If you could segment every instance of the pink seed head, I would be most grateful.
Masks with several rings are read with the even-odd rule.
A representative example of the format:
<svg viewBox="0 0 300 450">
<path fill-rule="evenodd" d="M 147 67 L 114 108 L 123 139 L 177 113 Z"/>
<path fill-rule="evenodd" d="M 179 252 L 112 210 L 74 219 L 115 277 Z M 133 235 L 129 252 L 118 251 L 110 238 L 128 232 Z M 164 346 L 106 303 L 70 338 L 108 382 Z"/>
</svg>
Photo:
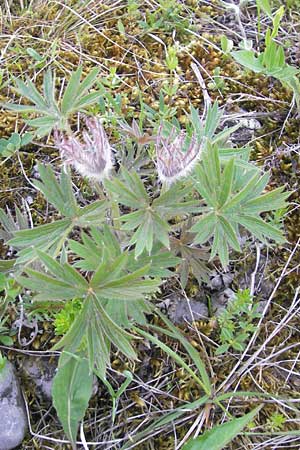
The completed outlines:
<svg viewBox="0 0 300 450">
<path fill-rule="evenodd" d="M 90 118 L 86 118 L 85 121 L 88 131 L 83 131 L 82 134 L 84 143 L 80 142 L 80 140 L 73 135 L 67 136 L 56 130 L 54 137 L 56 146 L 59 150 L 62 158 L 66 163 L 71 165 L 82 175 L 92 180 L 101 181 L 109 176 L 109 174 L 113 166 L 112 161 L 112 151 L 106 134 L 99 119 L 94 117 Z"/>
<path fill-rule="evenodd" d="M 178 133 L 178 132 L 174 126 L 167 137 L 162 137 L 162 126 L 160 126 L 156 141 L 157 170 L 160 181 L 170 184 L 182 177 L 186 176 L 193 168 L 199 159 L 201 154 L 202 148 L 195 134 L 188 138 L 187 133 L 183 130 Z"/>
</svg>

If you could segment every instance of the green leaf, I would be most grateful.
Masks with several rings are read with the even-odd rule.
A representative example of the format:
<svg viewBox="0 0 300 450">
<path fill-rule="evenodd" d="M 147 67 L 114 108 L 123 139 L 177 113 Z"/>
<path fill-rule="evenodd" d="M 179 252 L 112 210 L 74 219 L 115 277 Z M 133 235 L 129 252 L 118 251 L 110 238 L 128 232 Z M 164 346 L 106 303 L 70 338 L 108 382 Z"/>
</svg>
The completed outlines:
<svg viewBox="0 0 300 450">
<path fill-rule="evenodd" d="M 217 356 L 227 352 L 229 350 L 230 346 L 230 344 L 223 344 L 221 345 L 216 349 L 215 354 Z"/>
<path fill-rule="evenodd" d="M 50 108 L 52 108 L 54 112 L 58 115 L 59 115 L 59 110 L 56 102 L 55 101 L 55 79 L 53 75 L 52 74 L 51 70 L 47 70 L 44 75 L 43 86 L 43 90 L 44 96 Z"/>
<path fill-rule="evenodd" d="M 133 336 L 128 333 L 121 328 L 116 323 L 106 312 L 102 304 L 100 299 L 95 295 L 94 300 L 96 301 L 96 305 L 101 315 L 102 319 L 102 325 L 104 333 L 106 334 L 108 338 L 115 346 L 119 350 L 130 359 L 137 359 L 137 356 L 134 350 L 129 341 Z"/>
<path fill-rule="evenodd" d="M 149 201 L 149 197 L 143 183 L 137 173 L 134 171 L 128 172 L 123 166 L 121 173 L 123 178 L 124 178 L 126 185 L 130 188 L 132 192 L 136 193 L 137 196 L 144 205 L 147 205 Z"/>
<path fill-rule="evenodd" d="M 260 218 L 256 218 L 251 216 L 239 216 L 239 222 L 255 236 L 260 240 L 265 241 L 265 237 L 273 240 L 278 243 L 284 243 L 285 241 L 283 236 L 282 231 L 267 223 Z"/>
<path fill-rule="evenodd" d="M 94 312 L 93 307 L 93 299 L 90 295 L 83 301 L 83 306 L 81 310 L 78 314 L 70 328 L 64 336 L 54 345 L 52 349 L 56 350 L 64 348 L 66 350 L 70 353 L 75 353 L 79 348 L 81 343 L 84 336 L 88 331 L 88 327 L 92 326 L 92 320 L 97 318 Z M 94 368 L 95 361 L 93 360 L 90 365 L 90 372 Z M 104 347 L 103 352 L 106 351 Z"/>
<path fill-rule="evenodd" d="M 220 162 L 219 152 L 216 146 L 212 147 L 209 146 L 202 160 L 194 171 L 195 187 L 203 198 L 207 206 L 198 209 L 206 213 L 197 217 L 198 221 L 192 226 L 191 231 L 196 233 L 193 242 L 201 245 L 213 236 L 213 243 L 211 253 L 211 259 L 217 254 L 224 268 L 229 264 L 229 247 L 241 252 L 239 241 L 240 226 L 243 226 L 264 243 L 268 237 L 278 242 L 284 242 L 281 232 L 273 226 L 262 220 L 259 214 L 267 211 L 271 211 L 286 207 L 286 199 L 290 194 L 281 191 L 285 188 L 281 187 L 266 194 L 262 194 L 269 180 L 269 173 L 261 174 L 260 170 L 248 162 L 248 156 L 244 157 L 238 152 L 238 156 Z M 234 157 L 232 152 L 225 152 Z"/>
<path fill-rule="evenodd" d="M 48 247 L 57 241 L 70 227 L 71 222 L 67 219 L 63 219 L 48 224 L 42 225 L 32 229 L 16 231 L 15 233 L 15 237 L 7 242 L 11 245 L 17 248 L 22 248 L 30 246 L 32 247 L 34 246 L 39 247 L 44 245 Z"/>
<path fill-rule="evenodd" d="M 44 109 L 40 109 L 32 105 L 23 105 L 8 103 L 1 103 L 0 105 L 4 108 L 9 110 L 17 112 L 30 113 L 34 112 L 41 113 L 46 113 Z"/>
<path fill-rule="evenodd" d="M 240 418 L 234 419 L 228 422 L 221 425 L 215 426 L 210 430 L 207 431 L 201 436 L 191 440 L 183 446 L 182 450 L 223 450 L 227 444 L 228 444 L 250 423 L 260 410 L 262 406 L 258 406 L 254 410 Z"/>
<path fill-rule="evenodd" d="M 279 9 L 276 12 L 274 17 L 273 18 L 273 30 L 271 36 L 271 38 L 275 38 L 277 36 L 280 23 L 285 11 L 284 7 L 282 4 Z"/>
<path fill-rule="evenodd" d="M 112 280 L 116 280 L 125 268 L 127 263 L 128 257 L 127 251 L 122 253 L 118 255 L 112 262 L 105 260 L 101 261 L 94 274 L 90 283 L 93 288 L 97 287 L 106 283 Z"/>
<path fill-rule="evenodd" d="M 177 183 L 152 201 L 150 193 L 148 194 L 139 176 L 134 172 L 128 172 L 125 168 L 122 172 L 125 183 L 116 179 L 112 181 L 106 181 L 105 184 L 108 189 L 116 194 L 117 201 L 136 210 L 122 216 L 118 220 L 125 222 L 121 227 L 122 230 L 130 231 L 134 232 L 129 241 L 129 245 L 135 245 L 135 257 L 138 258 L 145 250 L 151 255 L 153 246 L 159 242 L 169 249 L 169 233 L 171 229 L 168 220 L 172 217 L 179 215 L 185 215 L 189 212 L 199 211 L 198 201 L 194 200 L 184 201 L 184 198 L 191 193 L 192 188 L 191 184 L 185 186 L 182 184 Z"/>
<path fill-rule="evenodd" d="M 9 273 L 13 268 L 15 264 L 16 260 L 14 259 L 10 260 L 0 260 L 0 273 Z"/>
<path fill-rule="evenodd" d="M 215 187 L 219 186 L 221 177 L 220 167 L 220 163 L 218 151 L 218 147 L 216 146 L 212 146 L 208 145 L 205 155 L 203 156 L 203 160 L 205 160 L 205 165 L 208 182 L 209 186 L 215 186 Z"/>
<path fill-rule="evenodd" d="M 99 73 L 99 68 L 95 67 L 94 67 L 84 79 L 80 84 L 80 85 L 77 92 L 79 97 L 83 98 L 82 97 L 93 85 L 96 81 L 96 79 Z"/>
<path fill-rule="evenodd" d="M 233 182 L 234 176 L 234 160 L 232 157 L 229 162 L 226 164 L 225 169 L 223 175 L 223 180 L 221 188 L 221 190 L 219 198 L 219 203 L 222 207 L 225 204 L 229 197 L 232 191 Z"/>
<path fill-rule="evenodd" d="M 171 337 L 172 337 L 180 342 L 188 353 L 191 359 L 197 368 L 202 381 L 205 392 L 207 395 L 211 395 L 212 389 L 212 384 L 204 364 L 201 358 L 199 353 L 188 341 L 182 334 L 178 329 L 165 315 L 158 311 L 159 316 L 165 323 L 171 332 L 170 334 L 168 331 L 163 328 L 155 326 L 150 326 Z"/>
<path fill-rule="evenodd" d="M 38 168 L 41 180 L 42 181 L 36 180 L 34 181 L 34 185 L 41 191 L 49 202 L 53 204 L 58 211 L 63 215 L 67 217 L 73 217 L 77 215 L 78 209 L 72 190 L 72 184 L 70 175 L 66 171 L 62 170 L 60 177 L 58 181 L 51 166 L 52 165 L 44 165 L 39 163 Z"/>
<path fill-rule="evenodd" d="M 21 136 L 21 147 L 28 145 L 32 140 L 34 136 L 33 135 L 32 133 L 27 133 L 27 132 L 22 135 Z"/>
<path fill-rule="evenodd" d="M 84 417 L 92 392 L 93 376 L 89 369 L 88 361 L 79 357 L 73 357 L 65 361 L 65 354 L 63 353 L 60 358 L 58 370 L 53 380 L 52 392 L 53 404 L 66 434 L 73 444 L 76 442 L 79 423 Z"/>
<path fill-rule="evenodd" d="M 98 92 L 93 92 L 86 95 L 77 100 L 73 106 L 73 109 L 76 110 L 82 110 L 88 106 L 95 103 L 101 97 L 101 93 L 97 91 Z"/>
<path fill-rule="evenodd" d="M 62 97 L 60 109 L 55 99 L 55 78 L 51 71 L 47 70 L 44 75 L 43 88 L 43 95 L 41 95 L 32 82 L 28 78 L 25 82 L 17 78 L 14 78 L 18 93 L 25 98 L 31 101 L 34 105 L 17 105 L 6 103 L 1 106 L 13 111 L 27 113 L 38 113 L 41 117 L 27 120 L 26 123 L 36 128 L 36 136 L 42 137 L 50 133 L 56 125 L 61 129 L 67 129 L 69 116 L 74 112 L 82 110 L 86 107 L 98 101 L 101 95 L 101 91 L 88 93 L 89 89 L 95 82 L 100 69 L 96 68 L 92 69 L 85 79 L 80 83 L 82 71 L 82 66 L 79 66 L 77 70 L 72 74 Z M 30 49 L 32 57 L 34 50 Z"/>
<path fill-rule="evenodd" d="M 241 124 L 239 122 L 238 124 L 231 127 L 227 127 L 223 130 L 214 136 L 215 137 L 211 140 L 211 144 L 214 145 L 216 144 L 221 145 L 225 145 L 230 136 L 241 127 Z"/>
<path fill-rule="evenodd" d="M 284 208 L 288 205 L 285 200 L 291 195 L 291 192 L 282 192 L 284 188 L 280 187 L 272 191 L 250 200 L 246 202 L 245 206 L 243 210 L 244 212 L 259 213 Z"/>
<path fill-rule="evenodd" d="M 3 335 L 0 334 L 0 340 L 1 344 L 5 345 L 6 346 L 12 346 L 14 344 L 14 340 L 9 336 Z"/>
<path fill-rule="evenodd" d="M 209 106 L 207 112 L 205 119 L 205 125 L 203 135 L 208 138 L 209 142 L 211 140 L 218 126 L 219 126 L 220 120 L 223 114 L 223 111 L 219 109 L 218 104 L 216 101 L 214 104 Z"/>
<path fill-rule="evenodd" d="M 234 229 L 229 220 L 228 220 L 223 216 L 219 216 L 219 220 L 224 234 L 230 246 L 234 249 L 239 252 L 241 251 L 240 245 L 236 236 L 236 233 Z"/>
<path fill-rule="evenodd" d="M 37 128 L 35 133 L 38 138 L 41 138 L 50 135 L 51 132 L 53 127 L 49 125 L 50 126 L 42 126 Z"/>
<path fill-rule="evenodd" d="M 134 330 L 141 335 L 156 345 L 175 361 L 188 372 L 191 376 L 196 382 L 200 386 L 205 390 L 205 386 L 201 379 L 200 379 L 184 360 L 180 357 L 178 353 L 174 351 L 168 346 L 162 342 L 156 337 L 149 333 L 143 330 L 136 327 L 134 327 Z"/>
<path fill-rule="evenodd" d="M 192 226 L 191 231 L 197 233 L 194 239 L 194 243 L 201 244 L 205 242 L 213 235 L 217 221 L 215 214 L 211 213 L 205 215 L 200 217 L 200 218 L 196 224 Z"/>
<path fill-rule="evenodd" d="M 63 115 L 66 115 L 72 108 L 74 103 L 75 103 L 78 93 L 82 71 L 82 66 L 79 66 L 77 70 L 73 73 L 72 74 L 65 91 L 61 102 L 61 111 Z"/>
<path fill-rule="evenodd" d="M 136 229 L 137 227 L 143 223 L 145 214 L 144 210 L 139 210 L 128 214 L 123 215 L 123 216 L 118 220 L 126 222 L 121 227 L 122 230 L 126 230 L 127 231 Z"/>
<path fill-rule="evenodd" d="M 137 259 L 132 256 L 134 256 L 131 252 L 128 264 L 128 269 L 135 270 L 142 266 L 143 267 L 147 265 L 149 269 L 148 275 L 152 277 L 169 277 L 174 276 L 174 272 L 168 269 L 174 267 L 181 262 L 181 258 L 175 256 L 170 252 L 158 251 L 156 245 L 151 255 L 144 253 Z"/>
<path fill-rule="evenodd" d="M 137 209 L 145 207 L 147 204 L 143 198 L 142 199 L 138 197 L 134 190 L 133 191 L 129 188 L 122 182 L 116 178 L 112 180 L 105 180 L 104 184 L 107 189 L 117 195 L 116 199 L 118 203 L 122 203 L 127 206 Z"/>
<path fill-rule="evenodd" d="M 130 282 L 126 280 L 126 276 L 124 279 L 117 280 L 116 282 L 112 282 L 96 288 L 94 290 L 97 295 L 109 298 L 113 301 L 119 300 L 123 301 L 128 302 L 132 300 L 142 299 L 145 294 L 155 293 L 158 289 L 160 282 L 158 279 L 144 280 L 137 279 Z"/>
<path fill-rule="evenodd" d="M 259 182 L 260 177 L 260 173 L 255 173 L 253 176 L 243 188 L 235 195 L 225 203 L 223 210 L 229 213 L 232 209 L 233 210 L 240 204 L 244 201 L 253 196 L 253 190 L 256 186 L 257 182 Z"/>
<path fill-rule="evenodd" d="M 198 110 L 193 107 L 193 105 L 191 105 L 190 110 L 190 119 L 192 123 L 195 134 L 196 132 L 197 139 L 200 141 L 202 139 L 204 130 L 203 127 L 202 121 L 201 121 Z"/>
<path fill-rule="evenodd" d="M 194 184 L 195 189 L 197 190 L 204 200 L 212 206 L 217 208 L 217 196 L 215 190 L 216 189 L 212 190 L 210 184 L 208 180 L 206 171 L 203 166 L 199 164 L 199 165 L 195 167 L 194 171 L 195 175 Z M 205 164 L 206 162 L 208 160 L 205 160 Z"/>
<path fill-rule="evenodd" d="M 80 348 L 86 349 L 88 357 L 90 372 L 96 366 L 103 379 L 105 377 L 106 367 L 109 363 L 109 359 L 110 341 L 128 357 L 135 359 L 136 355 L 130 343 L 132 336 L 123 329 L 123 323 L 118 323 L 119 317 L 118 313 L 123 307 L 110 300 L 105 299 L 95 294 L 87 296 L 84 300 L 83 307 L 79 313 L 70 329 L 65 335 L 54 347 L 54 349 L 64 348 L 69 352 L 75 353 Z M 139 305 L 135 302 L 134 306 L 139 308 L 142 313 L 148 309 L 143 305 Z M 131 310 L 126 308 L 127 319 L 125 324 L 130 324 L 128 315 L 133 313 Z M 106 308 L 109 301 L 112 308 Z M 81 345 L 83 338 L 86 345 Z"/>
<path fill-rule="evenodd" d="M 271 6 L 269 0 L 256 0 L 257 7 L 261 8 L 268 16 L 270 18 L 272 17 L 272 13 Z"/>
<path fill-rule="evenodd" d="M 38 128 L 51 128 L 58 124 L 59 118 L 53 116 L 48 115 L 44 117 L 41 117 L 29 120 L 26 120 L 26 124 Z"/>
<path fill-rule="evenodd" d="M 34 297 L 35 301 L 56 301 L 67 300 L 75 298 L 80 296 L 84 297 L 88 290 L 80 286 L 75 286 L 68 284 L 70 283 L 65 282 L 31 269 L 26 269 L 25 273 L 29 276 L 28 277 L 20 276 L 16 277 L 18 283 L 30 290 L 40 293 Z"/>
<path fill-rule="evenodd" d="M 51 257 L 45 253 L 38 250 L 36 250 L 38 256 L 44 265 L 57 279 L 70 284 L 73 287 L 84 290 L 88 288 L 88 284 L 86 280 L 73 268 L 68 263 L 61 264 Z"/>
<path fill-rule="evenodd" d="M 20 95 L 24 96 L 24 97 L 29 99 L 42 111 L 47 111 L 47 105 L 45 101 L 41 95 L 37 90 L 32 82 L 28 79 L 27 80 L 27 86 L 22 80 L 13 77 L 14 80 L 17 86 L 17 89 Z"/>
<path fill-rule="evenodd" d="M 107 208 L 108 204 L 107 204 L 106 200 L 97 200 L 84 207 L 77 210 L 77 216 L 74 222 L 77 225 L 81 227 L 88 227 L 102 225 L 105 220 L 105 215 Z"/>
<path fill-rule="evenodd" d="M 232 51 L 231 54 L 236 61 L 243 66 L 257 73 L 263 72 L 264 70 L 263 64 L 260 61 L 256 56 L 255 58 L 255 53 L 251 50 L 241 50 L 237 51 Z"/>
</svg>

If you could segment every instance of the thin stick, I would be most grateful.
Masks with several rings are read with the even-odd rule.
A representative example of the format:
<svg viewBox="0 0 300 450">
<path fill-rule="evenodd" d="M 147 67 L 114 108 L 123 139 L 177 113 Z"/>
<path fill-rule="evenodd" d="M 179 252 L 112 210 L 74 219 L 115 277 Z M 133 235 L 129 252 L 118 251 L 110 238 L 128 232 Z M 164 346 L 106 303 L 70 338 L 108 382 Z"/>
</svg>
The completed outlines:
<svg viewBox="0 0 300 450">
<path fill-rule="evenodd" d="M 205 118 L 207 111 L 209 108 L 212 102 L 207 90 L 204 80 L 198 67 L 195 63 L 191 63 L 191 67 L 194 72 L 198 82 L 203 92 L 204 106 L 203 117 L 201 118 Z"/>
</svg>

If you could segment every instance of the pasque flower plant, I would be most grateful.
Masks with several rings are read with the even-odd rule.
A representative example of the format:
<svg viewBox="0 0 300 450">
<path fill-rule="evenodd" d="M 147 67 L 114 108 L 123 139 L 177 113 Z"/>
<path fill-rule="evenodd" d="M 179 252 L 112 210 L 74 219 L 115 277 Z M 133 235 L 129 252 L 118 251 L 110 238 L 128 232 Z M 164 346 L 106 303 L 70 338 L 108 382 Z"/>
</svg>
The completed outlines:
<svg viewBox="0 0 300 450">
<path fill-rule="evenodd" d="M 17 82 L 20 92 L 37 106 L 9 108 L 19 111 L 24 110 L 46 115 L 30 123 L 42 132 L 56 130 L 54 140 L 63 160 L 89 179 L 103 182 L 106 197 L 81 207 L 73 191 L 70 171 L 62 170 L 59 181 L 50 166 L 39 165 L 40 180 L 34 180 L 34 184 L 61 217 L 57 220 L 29 229 L 10 227 L 11 219 L 2 210 L 0 220 L 6 232 L 10 232 L 7 242 L 14 249 L 16 257 L 9 269 L 19 285 L 33 295 L 33 301 L 63 308 L 66 301 L 76 298 L 83 305 L 69 330 L 54 347 L 63 351 L 56 380 L 78 373 L 90 380 L 90 396 L 93 370 L 101 379 L 105 378 L 112 345 L 129 358 L 135 358 L 134 337 L 130 332 L 135 323 L 146 324 L 146 314 L 154 309 L 151 299 L 168 277 L 176 277 L 176 269 L 182 265 L 179 255 L 199 256 L 199 252 L 188 249 L 199 249 L 205 244 L 205 257 L 201 262 L 201 267 L 191 264 L 185 265 L 182 279 L 186 284 L 193 271 L 200 283 L 208 257 L 220 262 L 220 269 L 228 267 L 231 249 L 240 252 L 241 234 L 249 234 L 264 242 L 271 240 L 284 242 L 281 230 L 267 222 L 261 214 L 285 207 L 288 195 L 282 187 L 269 192 L 263 192 L 269 180 L 269 173 L 262 174 L 259 168 L 249 162 L 249 151 L 226 146 L 226 140 L 232 130 L 228 129 L 216 133 L 222 114 L 216 103 L 210 107 L 205 118 L 201 120 L 197 111 L 191 107 L 190 123 L 185 131 L 166 123 L 159 125 L 155 143 L 156 155 L 155 165 L 143 146 L 146 170 L 138 172 L 117 167 L 113 176 L 107 179 L 112 167 L 112 149 L 99 118 L 91 117 L 85 119 L 87 130 L 82 133 L 82 139 L 72 133 L 68 119 L 71 113 L 85 107 L 96 99 L 97 93 L 86 93 L 97 77 L 95 70 L 80 83 L 81 70 L 79 68 L 72 76 L 59 106 L 55 101 L 53 76 L 48 72 L 45 77 L 45 94 L 50 98 L 44 98 L 31 83 Z M 77 410 L 71 424 L 66 422 L 64 410 L 66 402 L 60 404 L 58 380 L 54 392 L 54 402 L 69 439 L 75 443 L 79 422 L 82 418 L 89 399 L 81 411 Z M 188 236 L 179 238 L 176 246 L 172 245 L 172 237 L 178 238 L 182 231 Z M 47 115 L 51 109 L 53 116 L 50 120 Z"/>
</svg>

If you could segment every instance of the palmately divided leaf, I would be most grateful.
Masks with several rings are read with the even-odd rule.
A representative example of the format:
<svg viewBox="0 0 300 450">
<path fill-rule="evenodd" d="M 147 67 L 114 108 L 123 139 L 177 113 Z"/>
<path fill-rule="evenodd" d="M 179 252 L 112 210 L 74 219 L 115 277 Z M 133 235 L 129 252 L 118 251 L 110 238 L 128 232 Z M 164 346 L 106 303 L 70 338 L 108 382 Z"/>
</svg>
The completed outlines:
<svg viewBox="0 0 300 450">
<path fill-rule="evenodd" d="M 137 358 L 136 354 L 130 342 L 133 336 L 120 327 L 107 313 L 102 303 L 102 299 L 97 296 L 94 297 L 95 306 L 100 312 L 102 319 L 102 324 L 103 330 L 109 341 L 113 343 L 119 350 L 129 358 L 133 359 Z"/>
<path fill-rule="evenodd" d="M 264 242 L 268 239 L 272 239 L 276 242 L 280 243 L 284 243 L 285 239 L 283 236 L 282 231 L 275 227 L 269 224 L 260 218 L 251 216 L 244 215 L 239 217 L 239 222 L 255 236 L 260 240 Z"/>
<path fill-rule="evenodd" d="M 81 259 L 76 260 L 74 266 L 83 270 L 90 271 L 96 271 L 104 259 L 108 262 L 114 261 L 121 253 L 120 245 L 111 229 L 104 223 L 101 230 L 94 226 L 90 226 L 90 236 L 84 232 L 81 233 L 82 243 L 74 240 L 69 240 L 69 247 L 74 254 Z"/>
<path fill-rule="evenodd" d="M 267 193 L 263 193 L 269 179 L 269 173 L 261 174 L 257 168 L 249 164 L 241 165 L 238 158 L 225 159 L 221 163 L 217 146 L 207 146 L 206 152 L 194 175 L 195 187 L 207 204 L 207 212 L 198 217 L 198 221 L 192 226 L 191 231 L 196 233 L 193 243 L 202 244 L 213 237 L 211 257 L 218 255 L 224 268 L 229 264 L 229 249 L 232 248 L 237 251 L 241 251 L 239 239 L 240 228 L 242 227 L 246 229 L 260 240 L 266 242 L 269 238 L 281 244 L 284 239 L 281 231 L 261 218 L 261 213 L 287 207 L 286 200 L 290 193 L 283 192 L 283 187 Z"/>
<path fill-rule="evenodd" d="M 17 279 L 20 284 L 34 293 L 38 293 L 34 297 L 34 301 L 61 302 L 72 299 L 81 299 L 83 303 L 82 307 L 71 327 L 55 348 L 63 348 L 71 353 L 76 353 L 79 349 L 86 352 L 91 372 L 95 364 L 104 378 L 106 366 L 109 362 L 109 351 L 110 343 L 114 343 L 128 358 L 135 358 L 135 353 L 130 343 L 132 336 L 124 329 L 131 326 L 131 321 L 135 320 L 141 323 L 145 323 L 145 315 L 150 309 L 144 297 L 157 291 L 160 283 L 160 278 L 149 278 L 150 264 L 140 267 L 133 271 L 128 264 L 128 254 L 124 252 L 112 258 L 103 258 L 93 276 L 88 276 L 86 280 L 79 272 L 66 261 L 51 257 L 47 254 L 37 250 L 37 256 L 45 268 L 46 273 L 28 268 Z M 94 229 L 93 234 L 97 240 L 104 234 L 98 234 L 98 230 Z M 105 226 L 105 239 L 109 242 L 109 233 Z M 83 232 L 85 243 L 88 236 Z M 81 244 L 80 251 L 82 252 L 85 244 Z M 103 248 L 104 254 L 107 249 Z M 108 246 L 112 245 L 107 241 Z"/>
<path fill-rule="evenodd" d="M 199 244 L 201 244 L 205 242 L 213 235 L 215 227 L 217 222 L 217 218 L 215 214 L 212 211 L 211 213 L 204 215 L 201 216 L 197 222 L 191 229 L 192 232 L 196 232 L 196 235 L 194 239 L 194 243 Z"/>
<path fill-rule="evenodd" d="M 19 78 L 13 78 L 16 85 L 16 89 L 19 95 L 31 101 L 33 105 L 22 105 L 6 103 L 1 105 L 10 110 L 23 113 L 37 113 L 41 117 L 27 120 L 26 123 L 36 128 L 36 136 L 42 137 L 50 133 L 54 128 L 58 128 L 62 130 L 67 130 L 69 126 L 68 121 L 69 117 L 76 111 L 84 111 L 87 106 L 97 102 L 101 95 L 101 91 L 88 92 L 91 87 L 95 84 L 99 69 L 97 68 L 92 69 L 88 75 L 80 82 L 82 71 L 82 66 L 79 66 L 77 70 L 72 74 L 64 92 L 60 105 L 55 98 L 55 78 L 51 70 L 46 70 L 44 74 L 43 87 L 43 96 L 37 89 L 31 80 L 28 77 L 25 82 Z"/>
<path fill-rule="evenodd" d="M 52 109 L 58 116 L 59 112 L 58 106 L 55 100 L 55 77 L 52 73 L 51 70 L 47 70 L 44 75 L 43 89 L 44 97 L 45 100 L 50 109 Z"/>
<path fill-rule="evenodd" d="M 108 204 L 107 204 L 106 200 L 98 200 L 84 207 L 78 208 L 77 212 L 77 216 L 74 222 L 77 226 L 84 227 L 88 227 L 102 225 L 105 220 L 105 215 L 107 208 Z"/>
<path fill-rule="evenodd" d="M 100 285 L 104 285 L 109 282 L 118 278 L 120 274 L 124 273 L 127 264 L 128 256 L 128 252 L 124 252 L 116 257 L 112 261 L 106 260 L 101 261 L 94 273 L 90 283 L 93 288 Z"/>
<path fill-rule="evenodd" d="M 60 180 L 57 180 L 51 167 L 40 164 L 39 169 L 41 179 L 34 182 L 37 188 L 42 191 L 48 201 L 52 203 L 65 218 L 54 222 L 36 227 L 31 229 L 14 232 L 14 237 L 9 242 L 9 244 L 20 250 L 18 254 L 18 264 L 34 260 L 36 256 L 33 248 L 48 252 L 53 256 L 59 252 L 72 229 L 76 226 L 83 228 L 89 226 L 94 226 L 102 224 L 105 220 L 105 215 L 108 203 L 104 200 L 98 200 L 84 207 L 80 207 L 77 203 L 73 193 L 70 175 L 66 172 L 62 171 Z M 0 221 L 5 219 L 3 215 L 0 211 Z"/>
<path fill-rule="evenodd" d="M 172 217 L 179 215 L 183 215 L 198 210 L 198 202 L 194 200 L 185 201 L 185 197 L 191 193 L 192 185 L 174 184 L 166 191 L 162 193 L 153 200 L 146 190 L 141 180 L 136 172 L 123 169 L 122 174 L 125 181 L 123 182 L 117 179 L 111 180 L 105 182 L 106 187 L 116 195 L 115 200 L 122 204 L 135 210 L 121 216 L 118 220 L 122 222 L 121 229 L 125 231 L 134 231 L 128 243 L 135 246 L 135 257 L 137 258 L 146 250 L 150 256 L 152 252 L 153 245 L 159 242 L 167 248 L 169 248 L 169 233 L 171 229 L 168 221 Z"/>
<path fill-rule="evenodd" d="M 59 280 L 63 281 L 79 289 L 82 288 L 83 291 L 88 288 L 88 283 L 83 276 L 67 263 L 60 263 L 45 253 L 37 250 L 37 254 L 39 258 L 44 265 L 48 270 L 50 272 Z"/>
<path fill-rule="evenodd" d="M 145 251 L 140 257 L 136 259 L 132 253 L 129 255 L 128 266 L 129 269 L 134 271 L 140 267 L 149 266 L 148 275 L 152 277 L 169 277 L 175 274 L 169 269 L 174 267 L 180 263 L 181 259 L 175 256 L 170 252 L 162 251 L 157 249 L 161 245 L 156 245 L 150 257 Z"/>
<path fill-rule="evenodd" d="M 19 284 L 31 290 L 41 292 L 34 297 L 35 301 L 49 301 L 54 302 L 72 299 L 77 297 L 86 293 L 86 289 L 84 289 L 72 286 L 69 284 L 52 277 L 46 275 L 40 272 L 31 269 L 27 269 L 26 272 L 29 277 L 20 276 L 16 277 Z"/>
<path fill-rule="evenodd" d="M 245 205 L 243 209 L 245 213 L 260 213 L 268 211 L 272 211 L 274 210 L 283 208 L 287 206 L 287 203 L 284 201 L 290 196 L 291 192 L 283 192 L 284 187 L 280 187 L 270 192 L 268 192 L 248 201 Z"/>
<path fill-rule="evenodd" d="M 5 243 L 10 239 L 14 237 L 14 232 L 24 229 L 28 229 L 29 225 L 29 222 L 26 214 L 23 214 L 17 206 L 15 208 L 15 214 L 16 218 L 14 219 L 10 210 L 6 212 L 2 209 L 0 209 L 0 223 L 2 226 L 3 230 L 0 230 L 0 239 L 3 239 Z"/>
<path fill-rule="evenodd" d="M 220 120 L 223 114 L 223 111 L 218 107 L 218 103 L 216 101 L 214 104 L 209 106 L 205 119 L 205 125 L 203 134 L 208 140 L 212 139 L 218 126 L 219 126 Z"/>
<path fill-rule="evenodd" d="M 121 257 L 117 259 L 120 260 L 120 264 L 114 268 L 103 263 L 97 271 L 101 270 L 105 275 L 100 278 L 98 274 L 100 272 L 96 272 L 91 282 L 91 286 L 98 296 L 105 298 L 110 298 L 117 300 L 128 301 L 143 298 L 143 295 L 153 293 L 157 291 L 160 281 L 157 279 L 142 279 L 140 278 L 149 273 L 150 265 L 141 268 L 132 273 L 120 277 L 120 271 L 128 261 L 122 257 L 125 255 L 121 255 Z"/>
<path fill-rule="evenodd" d="M 54 205 L 57 210 L 63 215 L 67 217 L 73 217 L 77 215 L 78 208 L 72 189 L 72 185 L 70 175 L 63 170 L 62 170 L 59 182 L 54 174 L 53 170 L 50 165 L 38 164 L 38 168 L 41 180 L 41 181 L 38 180 L 34 181 L 35 186 L 42 192 L 47 200 Z"/>
</svg>

